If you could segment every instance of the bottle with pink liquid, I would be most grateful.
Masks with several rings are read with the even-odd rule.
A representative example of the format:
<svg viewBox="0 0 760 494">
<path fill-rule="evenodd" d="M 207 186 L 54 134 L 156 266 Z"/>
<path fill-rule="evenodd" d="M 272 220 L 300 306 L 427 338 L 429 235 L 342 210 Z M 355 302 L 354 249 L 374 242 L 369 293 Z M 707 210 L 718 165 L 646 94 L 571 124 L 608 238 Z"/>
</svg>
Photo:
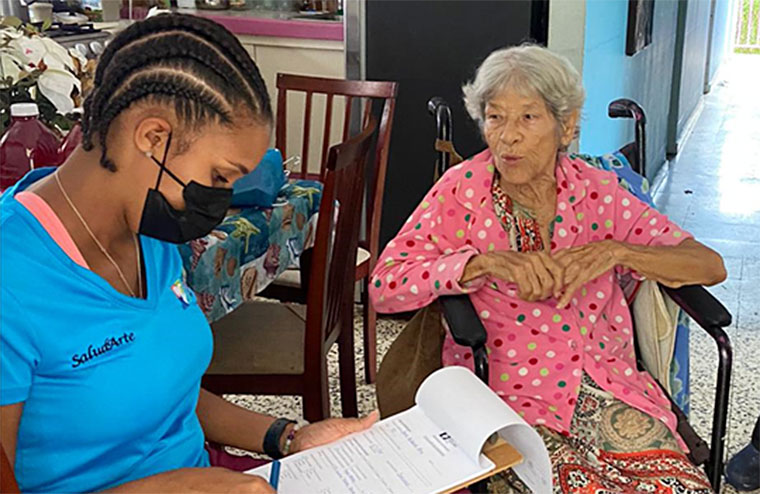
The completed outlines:
<svg viewBox="0 0 760 494">
<path fill-rule="evenodd" d="M 59 140 L 54 133 L 38 120 L 39 110 L 35 103 L 16 103 L 11 106 L 11 124 L 0 139 L 0 192 L 13 185 L 32 169 L 47 166 L 58 166 L 63 162 Z"/>
<path fill-rule="evenodd" d="M 82 133 L 81 124 L 77 121 L 73 126 L 62 142 L 60 148 L 60 157 L 61 163 L 65 161 L 78 145 L 81 143 L 83 134 Z"/>
</svg>

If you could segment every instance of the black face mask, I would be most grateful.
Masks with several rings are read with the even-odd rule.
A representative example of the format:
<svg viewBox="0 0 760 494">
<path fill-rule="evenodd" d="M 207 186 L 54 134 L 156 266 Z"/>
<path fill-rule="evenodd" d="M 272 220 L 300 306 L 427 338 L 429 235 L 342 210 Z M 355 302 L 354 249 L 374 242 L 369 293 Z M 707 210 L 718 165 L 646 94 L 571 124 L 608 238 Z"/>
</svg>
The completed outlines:
<svg viewBox="0 0 760 494">
<path fill-rule="evenodd" d="M 222 222 L 230 206 L 233 189 L 208 187 L 193 181 L 186 184 L 181 180 L 165 166 L 171 139 L 170 133 L 162 162 L 158 162 L 153 156 L 149 156 L 161 169 L 154 189 L 148 190 L 144 206 L 139 230 L 140 234 L 176 244 L 184 243 L 205 236 Z M 158 189 L 164 171 L 175 181 L 183 186 L 184 210 L 176 210 Z"/>
</svg>

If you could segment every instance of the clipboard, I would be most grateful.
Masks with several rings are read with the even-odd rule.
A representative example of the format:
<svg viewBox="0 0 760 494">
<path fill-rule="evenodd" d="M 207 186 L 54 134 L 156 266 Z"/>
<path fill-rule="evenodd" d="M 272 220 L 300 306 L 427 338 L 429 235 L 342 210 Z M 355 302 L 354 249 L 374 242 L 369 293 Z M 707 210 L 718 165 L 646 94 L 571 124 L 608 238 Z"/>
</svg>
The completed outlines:
<svg viewBox="0 0 760 494">
<path fill-rule="evenodd" d="M 492 470 L 480 476 L 461 484 L 441 492 L 438 494 L 450 494 L 467 487 L 475 483 L 520 464 L 523 460 L 522 455 L 511 445 L 499 437 L 494 443 L 487 442 L 483 449 L 483 454 L 491 460 L 495 465 Z"/>
</svg>

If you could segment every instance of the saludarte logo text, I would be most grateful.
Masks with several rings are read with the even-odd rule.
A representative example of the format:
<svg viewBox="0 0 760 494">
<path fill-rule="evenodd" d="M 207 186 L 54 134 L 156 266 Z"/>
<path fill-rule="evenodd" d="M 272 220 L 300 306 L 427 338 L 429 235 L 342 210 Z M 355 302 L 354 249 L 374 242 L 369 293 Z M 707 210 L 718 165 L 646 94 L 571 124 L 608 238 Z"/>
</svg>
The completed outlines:
<svg viewBox="0 0 760 494">
<path fill-rule="evenodd" d="M 79 354 L 74 354 L 72 357 L 72 368 L 76 368 L 81 365 L 114 349 L 132 342 L 135 340 L 135 335 L 133 332 L 125 333 L 118 337 L 109 337 L 105 339 L 103 345 L 99 346 L 89 345 L 86 352 Z"/>
</svg>

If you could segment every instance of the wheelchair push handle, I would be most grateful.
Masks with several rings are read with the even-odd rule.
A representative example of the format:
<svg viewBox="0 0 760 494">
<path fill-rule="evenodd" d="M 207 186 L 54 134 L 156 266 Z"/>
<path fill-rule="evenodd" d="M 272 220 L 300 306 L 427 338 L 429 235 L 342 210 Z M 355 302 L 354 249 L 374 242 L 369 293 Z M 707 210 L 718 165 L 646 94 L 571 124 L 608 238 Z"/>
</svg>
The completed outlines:
<svg viewBox="0 0 760 494">
<path fill-rule="evenodd" d="M 633 118 L 637 123 L 646 124 L 646 119 L 645 114 L 641 106 L 634 101 L 625 98 L 621 98 L 611 102 L 608 107 L 608 116 L 611 118 Z"/>
<path fill-rule="evenodd" d="M 432 97 L 427 104 L 428 111 L 436 120 L 436 138 L 441 141 L 452 141 L 452 120 L 450 107 L 446 101 L 440 97 Z M 450 167 L 450 155 L 442 151 L 438 152 L 437 168 L 438 176 L 440 176 Z"/>
<path fill-rule="evenodd" d="M 635 138 L 633 156 L 635 162 L 631 164 L 634 170 L 641 175 L 646 176 L 646 135 L 645 131 L 646 123 L 646 117 L 643 109 L 639 104 L 632 100 L 624 98 L 620 98 L 611 102 L 608 107 L 608 116 L 611 118 L 632 118 L 635 122 Z"/>
</svg>

